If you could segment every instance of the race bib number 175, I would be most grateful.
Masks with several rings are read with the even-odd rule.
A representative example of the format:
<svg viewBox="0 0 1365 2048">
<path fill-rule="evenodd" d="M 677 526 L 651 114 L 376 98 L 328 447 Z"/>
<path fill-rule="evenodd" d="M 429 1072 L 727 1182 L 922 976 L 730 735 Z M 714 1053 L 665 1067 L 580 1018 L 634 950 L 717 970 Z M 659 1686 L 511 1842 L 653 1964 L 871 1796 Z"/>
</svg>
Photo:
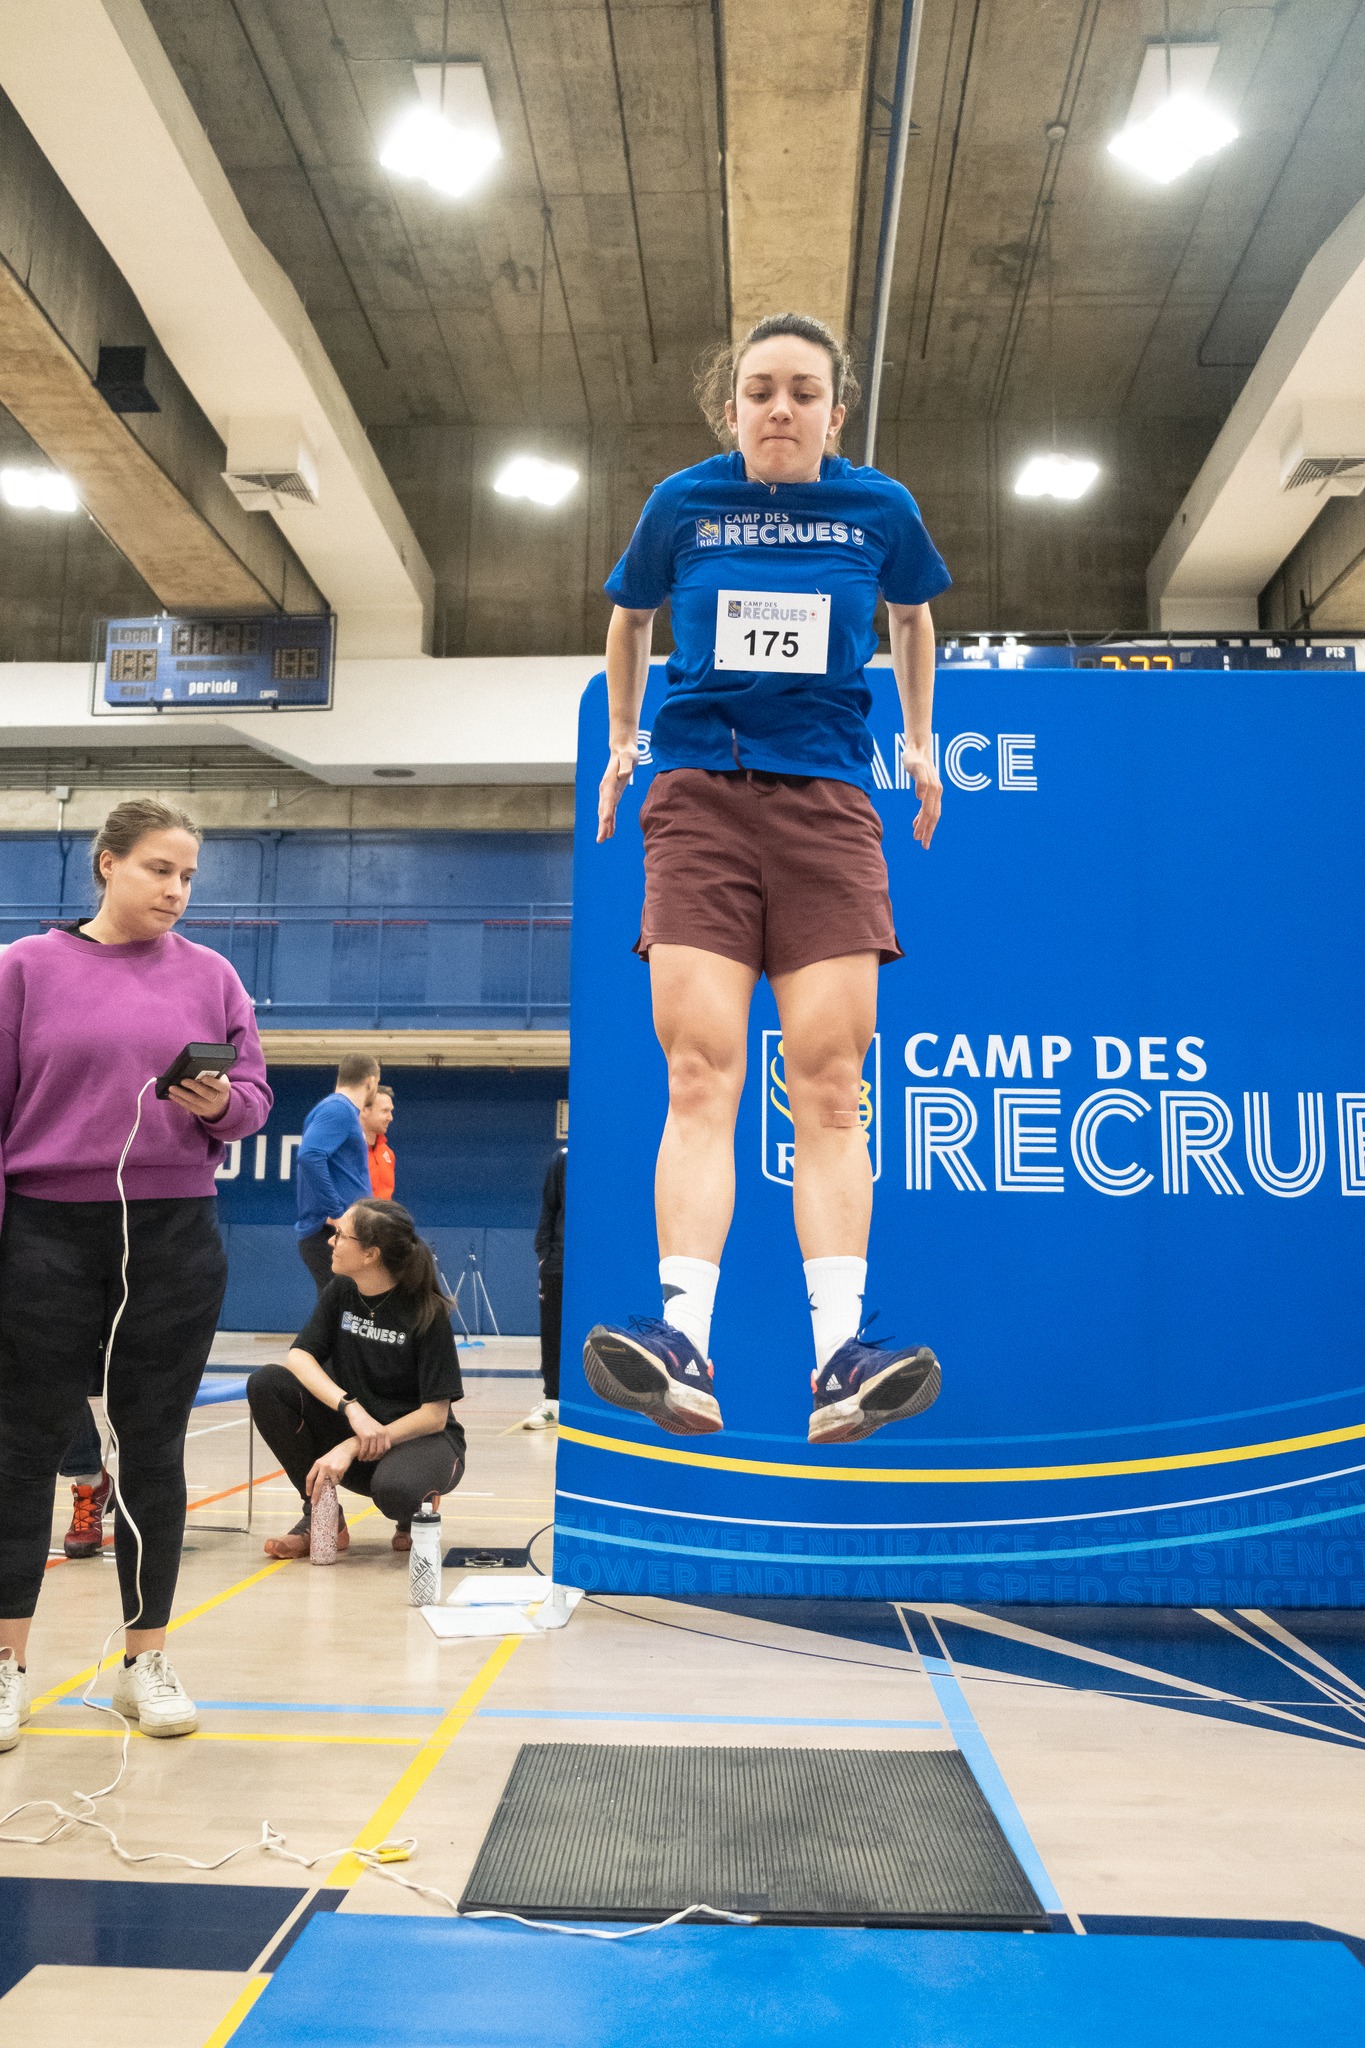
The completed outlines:
<svg viewBox="0 0 1365 2048">
<path fill-rule="evenodd" d="M 716 669 L 820 675 L 827 673 L 830 596 L 818 594 L 722 590 L 718 592 L 714 661 Z"/>
</svg>

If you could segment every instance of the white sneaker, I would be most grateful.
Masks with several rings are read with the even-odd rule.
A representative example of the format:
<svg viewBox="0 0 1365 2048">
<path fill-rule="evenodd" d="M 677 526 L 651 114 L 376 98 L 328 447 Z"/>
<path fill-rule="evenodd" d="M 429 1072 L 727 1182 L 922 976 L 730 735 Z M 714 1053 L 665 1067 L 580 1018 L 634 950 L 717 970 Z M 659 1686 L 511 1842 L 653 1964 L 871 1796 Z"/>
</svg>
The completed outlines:
<svg viewBox="0 0 1365 2048">
<path fill-rule="evenodd" d="M 557 1426 L 559 1421 L 559 1401 L 546 1399 L 523 1421 L 522 1426 L 524 1430 L 538 1431 Z"/>
<path fill-rule="evenodd" d="M 139 1724 L 143 1734 L 154 1737 L 165 1737 L 189 1734 L 197 1728 L 197 1708 L 186 1694 L 163 1650 L 150 1650 L 139 1654 L 131 1667 L 120 1662 L 112 1693 L 112 1705 L 129 1720 Z"/>
<path fill-rule="evenodd" d="M 17 1746 L 23 1724 L 28 1721 L 30 1714 L 30 1699 L 26 1673 L 21 1670 L 13 1649 L 7 1646 L 0 1650 L 0 1753 Z"/>
</svg>

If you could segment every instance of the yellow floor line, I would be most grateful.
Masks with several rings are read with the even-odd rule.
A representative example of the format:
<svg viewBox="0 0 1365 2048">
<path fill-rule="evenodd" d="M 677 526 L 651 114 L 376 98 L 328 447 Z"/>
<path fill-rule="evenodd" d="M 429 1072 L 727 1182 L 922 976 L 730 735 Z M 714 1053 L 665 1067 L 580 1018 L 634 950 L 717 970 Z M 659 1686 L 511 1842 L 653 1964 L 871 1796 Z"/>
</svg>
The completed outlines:
<svg viewBox="0 0 1365 2048">
<path fill-rule="evenodd" d="M 250 1980 L 223 2019 L 203 2044 L 203 2048 L 223 2048 L 271 1981 L 269 1975 L 258 1975 Z"/>
<path fill-rule="evenodd" d="M 276 1560 L 176 1617 L 168 1625 L 168 1633 L 181 1629 L 283 1569 L 295 1560 Z M 32 1701 L 32 1711 L 37 1711 L 84 1685 L 101 1669 L 111 1669 L 119 1663 L 123 1652 L 116 1650 L 97 1667 L 92 1665 Z M 354 1527 L 379 1511 L 372 1505 L 358 1515 L 350 1526 Z"/>
<path fill-rule="evenodd" d="M 393 1827 L 439 1763 L 524 1638 L 510 1635 L 499 1643 L 353 1841 L 354 1849 L 370 1849 L 387 1839 Z M 326 1887 L 349 1886 L 356 1882 L 364 1867 L 351 1853 L 341 1859 L 325 1880 Z"/>
<path fill-rule="evenodd" d="M 138 1739 L 157 1740 L 303 1744 L 418 1747 L 421 1738 L 411 1737 L 259 1732 L 197 1731 L 184 1738 L 147 1737 L 135 1726 L 131 1732 Z M 121 1740 L 123 1730 L 116 1725 L 109 1728 L 66 1728 L 28 1725 L 26 1735 L 49 1736 L 65 1739 L 92 1739 Z"/>
</svg>

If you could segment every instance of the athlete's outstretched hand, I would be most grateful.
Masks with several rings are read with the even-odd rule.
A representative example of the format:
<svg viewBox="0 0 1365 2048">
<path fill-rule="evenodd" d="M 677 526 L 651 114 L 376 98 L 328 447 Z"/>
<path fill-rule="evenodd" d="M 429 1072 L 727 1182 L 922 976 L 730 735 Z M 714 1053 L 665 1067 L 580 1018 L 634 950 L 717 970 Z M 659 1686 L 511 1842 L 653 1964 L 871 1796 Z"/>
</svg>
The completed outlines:
<svg viewBox="0 0 1365 2048">
<path fill-rule="evenodd" d="M 597 842 L 601 843 L 614 836 L 616 812 L 622 794 L 631 781 L 638 762 L 638 743 L 622 746 L 613 746 L 610 751 L 608 764 L 599 787 L 598 827 Z"/>
<path fill-rule="evenodd" d="M 942 784 L 930 754 L 913 754 L 907 749 L 903 757 L 905 769 L 913 775 L 921 807 L 914 822 L 913 833 L 924 849 L 928 849 L 941 813 L 942 801 Z"/>
</svg>

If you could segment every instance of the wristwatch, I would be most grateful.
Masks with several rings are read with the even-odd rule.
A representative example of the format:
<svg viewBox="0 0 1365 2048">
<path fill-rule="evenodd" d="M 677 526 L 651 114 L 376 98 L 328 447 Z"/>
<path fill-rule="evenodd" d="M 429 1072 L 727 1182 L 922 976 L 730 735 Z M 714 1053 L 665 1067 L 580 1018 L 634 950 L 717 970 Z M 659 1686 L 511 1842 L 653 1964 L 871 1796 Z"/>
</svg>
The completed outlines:
<svg viewBox="0 0 1365 2048">
<path fill-rule="evenodd" d="M 336 1409 L 337 1414 L 344 1414 L 348 1406 L 355 1402 L 356 1398 L 348 1393 L 343 1393 L 338 1401 Z"/>
</svg>

